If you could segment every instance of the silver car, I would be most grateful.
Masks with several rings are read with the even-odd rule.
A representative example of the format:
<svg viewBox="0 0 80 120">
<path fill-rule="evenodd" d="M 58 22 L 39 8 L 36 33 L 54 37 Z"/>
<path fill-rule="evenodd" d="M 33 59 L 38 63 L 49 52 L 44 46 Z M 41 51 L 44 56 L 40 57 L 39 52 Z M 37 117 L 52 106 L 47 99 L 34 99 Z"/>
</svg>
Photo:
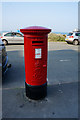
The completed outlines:
<svg viewBox="0 0 80 120">
<path fill-rule="evenodd" d="M 2 40 L 4 44 L 15 43 L 24 43 L 24 38 L 22 34 L 17 32 L 9 32 L 7 33 L 3 33 L 1 37 Z"/>
<path fill-rule="evenodd" d="M 78 45 L 80 42 L 80 32 L 71 32 L 66 36 L 65 41 L 68 43 L 73 43 L 74 45 Z"/>
</svg>

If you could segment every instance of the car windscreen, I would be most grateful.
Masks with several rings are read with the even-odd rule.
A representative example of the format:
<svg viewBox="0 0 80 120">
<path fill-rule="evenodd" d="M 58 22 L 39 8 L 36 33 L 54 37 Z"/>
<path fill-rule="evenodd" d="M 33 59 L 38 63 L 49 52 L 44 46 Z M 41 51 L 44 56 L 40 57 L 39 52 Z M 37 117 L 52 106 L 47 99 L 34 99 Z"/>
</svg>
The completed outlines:
<svg viewBox="0 0 80 120">
<path fill-rule="evenodd" d="M 76 36 L 80 36 L 80 33 L 76 33 Z"/>
<path fill-rule="evenodd" d="M 10 33 L 8 33 L 3 36 L 12 36 L 14 34 Z"/>
<path fill-rule="evenodd" d="M 68 33 L 67 37 L 68 36 L 72 36 L 73 33 Z"/>
</svg>

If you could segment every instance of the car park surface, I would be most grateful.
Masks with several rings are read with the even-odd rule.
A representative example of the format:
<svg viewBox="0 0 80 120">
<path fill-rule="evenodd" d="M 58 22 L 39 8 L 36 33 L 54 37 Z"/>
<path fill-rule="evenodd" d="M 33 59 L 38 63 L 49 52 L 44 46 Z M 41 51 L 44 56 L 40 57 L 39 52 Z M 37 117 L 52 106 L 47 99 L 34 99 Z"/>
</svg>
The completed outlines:
<svg viewBox="0 0 80 120">
<path fill-rule="evenodd" d="M 79 51 L 78 50 L 78 46 L 71 45 L 67 44 L 64 42 L 49 42 L 48 53 L 48 93 L 46 98 L 45 99 L 36 101 L 26 98 L 25 93 L 25 87 L 24 89 L 25 81 L 25 75 L 24 56 L 24 46 L 22 45 L 11 45 L 6 46 L 7 51 L 9 58 L 10 63 L 12 64 L 12 68 L 8 70 L 8 71 L 5 77 L 4 78 L 2 95 L 3 99 L 3 105 L 2 103 L 3 112 L 2 110 L 3 116 L 3 118 L 77 118 L 78 116 L 78 55 Z"/>
</svg>

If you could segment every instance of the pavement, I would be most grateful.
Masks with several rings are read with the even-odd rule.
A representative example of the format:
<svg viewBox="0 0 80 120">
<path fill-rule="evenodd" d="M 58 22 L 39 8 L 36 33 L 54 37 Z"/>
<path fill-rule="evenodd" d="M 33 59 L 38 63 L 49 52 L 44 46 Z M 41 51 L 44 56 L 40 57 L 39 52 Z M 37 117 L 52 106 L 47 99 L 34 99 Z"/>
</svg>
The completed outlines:
<svg viewBox="0 0 80 120">
<path fill-rule="evenodd" d="M 9 61 L 12 65 L 12 67 L 8 70 L 3 79 L 3 83 L 2 88 L 3 86 L 2 93 L 2 114 L 3 118 L 78 118 L 78 51 L 78 46 L 71 45 L 64 42 L 50 42 L 48 45 L 48 77 L 47 96 L 42 100 L 32 100 L 27 98 L 25 94 L 25 74 L 24 55 L 24 45 L 10 45 L 6 46 L 7 54 L 8 52 Z"/>
</svg>

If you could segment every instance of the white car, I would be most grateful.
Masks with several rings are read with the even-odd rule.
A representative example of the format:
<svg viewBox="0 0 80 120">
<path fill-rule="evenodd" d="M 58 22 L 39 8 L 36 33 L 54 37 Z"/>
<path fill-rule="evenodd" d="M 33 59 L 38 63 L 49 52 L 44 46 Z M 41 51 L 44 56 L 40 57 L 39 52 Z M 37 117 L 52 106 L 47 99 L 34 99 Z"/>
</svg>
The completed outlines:
<svg viewBox="0 0 80 120">
<path fill-rule="evenodd" d="M 80 42 L 80 31 L 78 32 L 71 32 L 66 36 L 65 41 L 68 43 L 73 43 L 74 45 L 78 45 Z"/>
<path fill-rule="evenodd" d="M 2 40 L 4 44 L 15 43 L 24 43 L 24 38 L 22 34 L 17 32 L 6 32 L 8 33 L 3 33 L 1 37 Z"/>
</svg>

